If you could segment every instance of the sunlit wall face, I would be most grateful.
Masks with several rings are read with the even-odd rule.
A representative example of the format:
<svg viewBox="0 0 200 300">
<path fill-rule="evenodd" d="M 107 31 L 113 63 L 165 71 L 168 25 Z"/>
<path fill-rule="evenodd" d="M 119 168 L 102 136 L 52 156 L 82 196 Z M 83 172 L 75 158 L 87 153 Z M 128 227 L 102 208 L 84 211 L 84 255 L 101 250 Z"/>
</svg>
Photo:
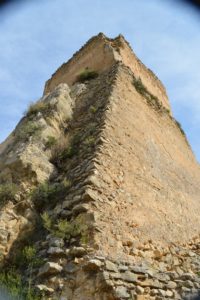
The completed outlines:
<svg viewBox="0 0 200 300">
<path fill-rule="evenodd" d="M 175 117 L 179 120 L 188 137 L 188 138 L 196 155 L 200 161 L 200 143 L 199 138 L 200 116 L 200 74 L 199 70 L 200 56 L 200 13 L 195 6 L 186 4 L 192 1 L 156 0 L 114 0 L 75 0 L 32 0 L 16 1 L 12 0 L 0 7 L 0 43 L 1 47 L 0 56 L 0 138 L 1 142 L 15 126 L 23 114 L 28 104 L 42 95 L 44 84 L 54 71 L 76 51 L 92 36 L 102 31 L 108 36 L 113 37 L 121 33 L 125 36 L 138 56 L 162 81 L 166 87 Z"/>
</svg>

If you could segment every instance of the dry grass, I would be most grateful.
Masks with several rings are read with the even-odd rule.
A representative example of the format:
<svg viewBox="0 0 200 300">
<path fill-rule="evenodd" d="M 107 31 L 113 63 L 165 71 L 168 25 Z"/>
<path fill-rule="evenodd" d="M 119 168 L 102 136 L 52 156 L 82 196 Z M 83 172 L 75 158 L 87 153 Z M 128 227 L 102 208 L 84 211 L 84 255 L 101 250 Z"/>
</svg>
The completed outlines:
<svg viewBox="0 0 200 300">
<path fill-rule="evenodd" d="M 25 113 L 26 116 L 29 117 L 37 115 L 39 112 L 43 114 L 50 113 L 51 113 L 52 109 L 51 105 L 49 105 L 51 104 L 46 102 L 39 100 L 41 101 L 39 101 L 35 103 L 31 103 L 26 112 Z"/>
</svg>

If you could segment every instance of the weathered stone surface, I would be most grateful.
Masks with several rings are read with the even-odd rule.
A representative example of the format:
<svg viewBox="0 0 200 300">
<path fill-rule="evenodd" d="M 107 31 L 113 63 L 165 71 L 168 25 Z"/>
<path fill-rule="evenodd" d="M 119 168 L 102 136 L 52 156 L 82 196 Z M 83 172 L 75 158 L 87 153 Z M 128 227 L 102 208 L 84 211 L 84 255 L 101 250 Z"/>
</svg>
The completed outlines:
<svg viewBox="0 0 200 300">
<path fill-rule="evenodd" d="M 102 266 L 102 262 L 99 260 L 95 259 L 91 259 L 84 267 L 85 270 L 91 271 L 95 271 L 100 270 L 98 269 Z"/>
<path fill-rule="evenodd" d="M 119 299 L 129 299 L 130 297 L 130 296 L 128 292 L 126 287 L 122 286 L 118 286 L 116 289 L 116 294 L 118 298 L 119 296 Z"/>
<path fill-rule="evenodd" d="M 61 272 L 63 268 L 59 264 L 52 262 L 46 262 L 48 263 L 44 263 L 46 264 L 40 268 L 38 276 L 47 276 L 57 274 Z"/>
<path fill-rule="evenodd" d="M 137 277 L 134 273 L 127 271 L 122 275 L 122 276 L 124 280 L 128 282 L 135 283 L 137 282 Z"/>
<path fill-rule="evenodd" d="M 44 292 L 50 294 L 54 292 L 54 289 L 52 288 L 50 288 L 45 285 L 41 284 L 42 285 L 36 285 L 36 287 L 40 292 Z"/>
<path fill-rule="evenodd" d="M 110 261 L 106 261 L 106 268 L 108 271 L 117 272 L 118 272 L 118 269 L 114 263 Z"/>
<path fill-rule="evenodd" d="M 66 255 L 63 254 L 65 254 L 63 249 L 62 249 L 58 247 L 50 247 L 47 252 L 49 255 L 56 256 L 61 256 L 61 257 Z"/>
<path fill-rule="evenodd" d="M 67 273 L 71 274 L 75 273 L 78 269 L 78 267 L 72 262 L 67 263 L 64 267 L 64 271 Z"/>
<path fill-rule="evenodd" d="M 69 254 L 75 257 L 80 257 L 86 254 L 87 252 L 85 248 L 81 247 L 74 247 L 70 250 Z"/>
</svg>

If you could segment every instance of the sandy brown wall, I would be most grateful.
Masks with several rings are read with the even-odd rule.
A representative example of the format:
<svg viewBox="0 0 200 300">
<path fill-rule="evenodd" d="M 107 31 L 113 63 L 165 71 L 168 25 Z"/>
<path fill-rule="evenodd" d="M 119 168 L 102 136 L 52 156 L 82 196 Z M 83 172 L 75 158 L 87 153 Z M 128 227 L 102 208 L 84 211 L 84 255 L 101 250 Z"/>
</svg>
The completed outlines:
<svg viewBox="0 0 200 300">
<path fill-rule="evenodd" d="M 165 88 L 158 78 L 157 78 L 151 70 L 147 69 L 147 67 L 138 59 L 134 53 L 130 48 L 126 41 L 121 38 L 122 44 L 123 45 L 120 49 L 120 55 L 123 62 L 126 66 L 129 66 L 132 71 L 135 75 L 136 77 L 140 77 L 142 81 L 149 91 L 150 92 L 160 100 L 164 106 L 168 109 L 170 109 L 170 106 L 168 98 L 166 92 Z"/>
<path fill-rule="evenodd" d="M 77 77 L 81 72 L 87 68 L 96 72 L 100 73 L 110 68 L 114 62 L 114 57 L 112 49 L 105 44 L 105 39 L 101 35 L 93 39 L 88 43 L 76 54 L 75 54 L 73 58 L 65 64 L 60 67 L 52 77 L 46 84 L 44 93 L 50 92 L 54 87 L 60 83 L 68 83 L 66 84 L 71 85 L 76 81 Z"/>
<path fill-rule="evenodd" d="M 99 214 L 98 224 L 103 232 L 98 234 L 100 249 L 114 255 L 121 253 L 127 243 L 139 244 L 149 240 L 163 244 L 168 244 L 175 241 L 186 242 L 199 232 L 200 224 L 199 216 L 200 212 L 200 171 L 192 152 L 180 130 L 168 113 L 162 113 L 149 106 L 144 98 L 137 92 L 132 84 L 131 77 L 124 67 L 120 67 L 115 87 L 112 94 L 110 108 L 107 114 L 106 128 L 104 132 L 104 144 L 99 155 L 98 174 L 102 181 L 102 197 L 104 202 L 98 206 Z"/>
</svg>

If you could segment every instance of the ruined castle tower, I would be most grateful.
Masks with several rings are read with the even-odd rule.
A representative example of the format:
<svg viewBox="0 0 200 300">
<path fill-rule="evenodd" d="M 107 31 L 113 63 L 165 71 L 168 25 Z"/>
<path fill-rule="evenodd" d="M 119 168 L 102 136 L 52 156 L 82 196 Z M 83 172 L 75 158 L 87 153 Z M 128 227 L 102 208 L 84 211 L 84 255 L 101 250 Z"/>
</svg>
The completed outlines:
<svg viewBox="0 0 200 300">
<path fill-rule="evenodd" d="M 2 254 L 2 266 L 8 271 L 13 264 L 21 275 L 24 286 L 31 276 L 31 294 L 40 296 L 44 299 L 77 300 L 152 299 L 181 299 L 185 296 L 197 293 L 200 286 L 199 270 L 200 264 L 200 200 L 200 169 L 179 123 L 173 118 L 165 88 L 156 76 L 139 61 L 122 35 L 112 40 L 100 34 L 91 39 L 66 63 L 61 66 L 46 83 L 43 96 L 36 104 L 31 106 L 14 131 L 0 147 L 0 202 L 3 197 L 0 214 L 0 246 Z M 16 264 L 16 256 L 25 253 L 24 264 Z M 25 249 L 33 249 L 32 261 L 27 259 Z M 36 258 L 40 260 L 40 264 L 33 263 Z"/>
</svg>

